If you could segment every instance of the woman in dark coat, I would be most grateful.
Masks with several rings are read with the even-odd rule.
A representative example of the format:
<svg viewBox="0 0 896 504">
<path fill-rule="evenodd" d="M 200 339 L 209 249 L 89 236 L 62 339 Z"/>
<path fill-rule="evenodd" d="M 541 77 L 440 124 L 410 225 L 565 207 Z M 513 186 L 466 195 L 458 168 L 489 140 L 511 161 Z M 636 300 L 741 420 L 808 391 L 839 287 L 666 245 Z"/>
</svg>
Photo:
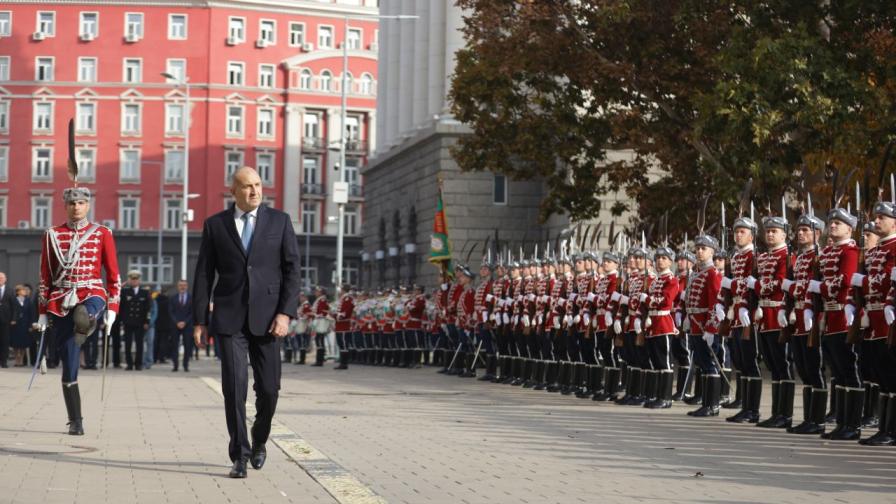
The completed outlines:
<svg viewBox="0 0 896 504">
<path fill-rule="evenodd" d="M 33 319 L 33 308 L 31 300 L 27 295 L 27 290 L 25 286 L 21 285 L 16 285 L 16 297 L 13 302 L 13 317 L 10 328 L 11 344 L 15 352 L 15 366 L 25 366 L 26 362 L 25 357 L 26 351 L 31 345 L 31 323 Z"/>
</svg>

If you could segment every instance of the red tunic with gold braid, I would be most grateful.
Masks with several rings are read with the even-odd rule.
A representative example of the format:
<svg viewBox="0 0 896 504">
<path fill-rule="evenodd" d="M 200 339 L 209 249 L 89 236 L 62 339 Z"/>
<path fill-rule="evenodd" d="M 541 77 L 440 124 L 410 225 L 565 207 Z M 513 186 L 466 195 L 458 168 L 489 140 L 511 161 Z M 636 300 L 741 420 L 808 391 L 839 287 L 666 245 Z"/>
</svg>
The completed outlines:
<svg viewBox="0 0 896 504">
<path fill-rule="evenodd" d="M 457 305 L 458 317 L 458 327 L 465 330 L 470 331 L 474 329 L 477 319 L 477 315 L 475 311 L 475 296 L 474 292 L 471 288 L 467 287 L 463 289 Z"/>
<path fill-rule="evenodd" d="M 98 297 L 104 300 L 109 310 L 118 312 L 121 286 L 116 249 L 112 233 L 107 227 L 86 222 L 78 226 L 68 223 L 50 228 L 45 233 L 41 252 L 38 313 L 43 315 L 49 313 L 62 317 L 75 306 L 92 297 Z M 105 270 L 105 283 L 103 279 L 103 270 Z"/>
<path fill-rule="evenodd" d="M 683 271 L 680 271 L 677 277 L 679 287 L 679 291 L 676 296 L 673 311 L 680 317 L 684 310 L 686 305 L 686 301 L 685 297 L 689 280 L 689 275 L 687 270 Z"/>
<path fill-rule="evenodd" d="M 866 274 L 861 280 L 861 287 L 864 297 L 864 304 L 863 311 L 867 314 L 870 331 L 866 331 L 865 338 L 870 340 L 886 338 L 888 334 L 888 327 L 883 311 L 889 299 L 893 297 L 894 292 L 890 275 L 892 270 L 896 264 L 896 234 L 881 238 L 877 246 L 866 252 L 865 257 L 865 264 Z M 852 296 L 852 290 L 850 288 L 849 303 L 853 303 Z"/>
<path fill-rule="evenodd" d="M 850 238 L 834 244 L 826 246 L 822 251 L 819 257 L 819 267 L 822 277 L 820 292 L 824 306 L 825 320 L 824 335 L 841 333 L 847 331 L 846 318 L 843 308 L 846 303 L 851 277 L 857 271 L 858 249 L 854 241 Z M 807 293 L 807 302 L 811 299 Z"/>
<path fill-rule="evenodd" d="M 586 325 L 586 317 L 590 323 L 592 300 L 588 299 L 591 289 L 592 277 L 588 272 L 583 272 L 576 275 L 575 280 L 576 296 L 575 300 L 576 314 L 579 318 L 578 323 L 575 324 L 578 331 L 584 332 Z"/>
<path fill-rule="evenodd" d="M 595 297 L 594 301 L 596 321 L 595 322 L 598 332 L 603 332 L 607 330 L 605 314 L 609 311 L 612 315 L 615 303 L 611 299 L 614 292 L 616 292 L 619 279 L 617 271 L 613 271 L 602 276 L 597 283 L 595 290 Z"/>
<path fill-rule="evenodd" d="M 410 330 L 418 330 L 423 328 L 423 322 L 426 315 L 426 299 L 424 295 L 420 294 L 412 297 L 406 302 L 405 310 L 408 315 L 408 318 L 406 328 Z"/>
<path fill-rule="evenodd" d="M 751 275 L 753 269 L 754 253 L 754 246 L 751 244 L 741 249 L 736 251 L 731 259 L 731 287 L 732 305 L 723 307 L 727 310 L 727 316 L 731 323 L 731 327 L 742 327 L 738 314 L 739 308 L 744 308 L 749 309 L 749 299 L 746 297 L 749 292 L 746 283 L 746 278 Z M 716 300 L 720 303 L 724 303 L 724 299 L 721 290 Z M 754 316 L 750 313 L 750 317 Z"/>
<path fill-rule="evenodd" d="M 782 282 L 786 277 L 787 271 L 788 251 L 786 245 L 782 244 L 776 248 L 762 253 L 757 257 L 757 268 L 759 277 L 754 286 L 754 290 L 759 297 L 759 305 L 762 315 L 760 323 L 760 332 L 766 332 L 777 331 L 781 329 L 778 319 L 778 312 L 784 308 L 784 292 L 782 288 Z"/>
<path fill-rule="evenodd" d="M 550 303 L 550 299 L 549 295 L 550 289 L 550 277 L 542 276 L 535 281 L 535 308 L 533 324 L 542 328 L 547 317 L 546 316 Z"/>
<path fill-rule="evenodd" d="M 507 278 L 500 277 L 492 282 L 491 293 L 491 299 L 487 300 L 491 308 L 491 317 L 494 321 L 494 325 L 502 325 L 503 320 L 497 320 L 504 313 L 505 309 L 503 304 L 506 293 Z"/>
<path fill-rule="evenodd" d="M 522 313 L 523 291 L 523 280 L 520 276 L 511 280 L 510 287 L 508 291 L 508 299 L 510 303 L 508 307 L 508 312 L 511 317 L 511 325 L 516 326 L 520 323 L 518 319 Z"/>
<path fill-rule="evenodd" d="M 716 334 L 718 330 L 718 322 L 713 315 L 713 311 L 720 289 L 722 276 L 710 260 L 707 264 L 698 267 L 697 271 L 692 275 L 687 292 L 686 308 L 689 319 L 689 334 L 700 335 L 704 333 Z"/>
<path fill-rule="evenodd" d="M 335 332 L 347 332 L 352 330 L 352 318 L 355 306 L 354 300 L 350 294 L 344 294 L 339 303 L 336 319 L 335 328 Z"/>
<path fill-rule="evenodd" d="M 550 281 L 549 300 L 549 307 L 545 322 L 545 329 L 547 330 L 559 328 L 565 313 L 566 295 L 566 281 L 562 278 L 551 277 Z"/>
<path fill-rule="evenodd" d="M 474 294 L 474 310 L 476 317 L 476 323 L 487 323 L 489 320 L 489 316 L 491 311 L 490 306 L 490 302 L 487 298 L 491 296 L 493 283 L 491 278 L 480 283 L 477 287 Z"/>
<path fill-rule="evenodd" d="M 634 331 L 634 322 L 637 317 L 640 317 L 640 310 L 641 304 L 640 295 L 649 291 L 651 281 L 651 277 L 640 271 L 635 271 L 629 276 L 627 293 L 629 310 L 627 320 L 624 325 L 624 332 L 630 332 Z M 619 313 L 616 317 L 619 318 Z"/>
<path fill-rule="evenodd" d="M 458 283 L 452 283 L 448 291 L 446 310 L 446 322 L 449 324 L 460 325 L 458 321 L 459 312 L 458 307 L 458 302 L 463 292 L 463 287 Z"/>
<path fill-rule="evenodd" d="M 677 333 L 674 322 L 673 309 L 676 297 L 679 291 L 678 280 L 670 269 L 662 272 L 652 281 L 648 291 L 647 305 L 650 322 L 650 327 L 646 337 L 650 338 Z"/>
</svg>

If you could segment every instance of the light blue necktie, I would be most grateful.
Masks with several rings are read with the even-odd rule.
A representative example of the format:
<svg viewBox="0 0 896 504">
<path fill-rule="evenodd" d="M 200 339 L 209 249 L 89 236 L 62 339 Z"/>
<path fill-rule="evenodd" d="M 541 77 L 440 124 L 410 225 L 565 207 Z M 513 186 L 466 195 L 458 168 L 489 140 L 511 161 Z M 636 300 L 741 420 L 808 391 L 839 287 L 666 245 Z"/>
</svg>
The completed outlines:
<svg viewBox="0 0 896 504">
<path fill-rule="evenodd" d="M 242 235 L 242 243 L 245 251 L 248 253 L 250 248 L 251 240 L 254 229 L 253 225 L 253 221 L 248 213 L 244 213 L 241 218 L 243 219 L 244 225 Z"/>
</svg>

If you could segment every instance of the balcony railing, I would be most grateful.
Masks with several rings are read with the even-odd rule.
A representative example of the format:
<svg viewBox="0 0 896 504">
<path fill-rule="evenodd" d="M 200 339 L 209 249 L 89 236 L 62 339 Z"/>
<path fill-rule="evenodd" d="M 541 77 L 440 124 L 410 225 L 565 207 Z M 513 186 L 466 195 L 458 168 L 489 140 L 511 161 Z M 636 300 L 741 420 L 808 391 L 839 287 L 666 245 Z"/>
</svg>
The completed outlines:
<svg viewBox="0 0 896 504">
<path fill-rule="evenodd" d="M 301 186 L 301 194 L 306 195 L 317 196 L 321 196 L 325 195 L 324 188 L 321 184 L 312 184 L 302 183 Z"/>
<path fill-rule="evenodd" d="M 368 149 L 368 145 L 366 140 L 352 139 L 346 140 L 346 151 L 352 153 L 359 153 L 366 154 Z"/>
<path fill-rule="evenodd" d="M 356 184 L 354 183 L 349 185 L 349 197 L 354 198 L 364 198 L 363 191 L 363 186 L 360 184 Z"/>
<path fill-rule="evenodd" d="M 326 146 L 325 142 L 323 138 L 311 137 L 304 137 L 302 143 L 303 149 L 308 150 L 316 150 L 320 151 L 325 150 Z"/>
</svg>

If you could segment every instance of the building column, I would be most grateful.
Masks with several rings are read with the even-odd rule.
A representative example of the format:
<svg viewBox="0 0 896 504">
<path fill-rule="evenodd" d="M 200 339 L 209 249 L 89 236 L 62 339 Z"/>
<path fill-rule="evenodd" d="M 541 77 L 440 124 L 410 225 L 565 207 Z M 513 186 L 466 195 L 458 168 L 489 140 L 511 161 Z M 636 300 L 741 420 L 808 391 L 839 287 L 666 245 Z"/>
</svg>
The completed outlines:
<svg viewBox="0 0 896 504">
<path fill-rule="evenodd" d="M 389 104 L 389 98 L 388 87 L 391 80 L 388 71 L 379 71 L 379 69 L 385 69 L 388 59 L 389 49 L 389 32 L 386 26 L 386 20 L 382 20 L 379 24 L 380 35 L 378 40 L 376 86 L 376 109 L 383 112 L 376 116 L 376 131 L 380 133 L 376 138 L 378 143 L 374 143 L 374 136 L 369 137 L 371 151 L 378 155 L 385 151 L 385 141 L 387 137 L 386 121 Z M 386 5 L 390 2 L 387 0 L 383 2 L 382 13 L 385 14 L 388 12 Z"/>
<path fill-rule="evenodd" d="M 387 132 L 384 140 L 387 148 L 399 143 L 399 104 L 400 100 L 399 85 L 403 77 L 400 67 L 400 48 L 401 42 L 399 21 L 392 19 L 384 19 L 380 25 L 389 39 L 388 46 L 388 54 L 386 62 L 386 69 L 389 75 L 389 82 L 387 104 L 386 128 Z M 388 8 L 387 16 L 400 14 L 400 0 L 392 0 L 385 3 Z"/>
<path fill-rule="evenodd" d="M 416 20 L 410 20 L 395 21 L 395 26 L 400 33 L 401 45 L 399 58 L 400 64 L 400 73 L 403 77 L 399 83 L 399 96 L 402 98 L 399 103 L 399 120 L 398 131 L 400 135 L 405 136 L 413 126 L 413 102 L 415 82 L 414 59 L 415 48 L 413 44 L 415 40 L 415 26 Z M 414 15 L 417 0 L 402 0 L 401 9 L 401 15 Z"/>
<path fill-rule="evenodd" d="M 283 211 L 290 215 L 294 228 L 298 229 L 300 223 L 299 218 L 301 187 L 300 188 L 301 174 L 302 126 L 302 108 L 288 103 L 285 108 L 285 144 L 283 160 Z"/>
<path fill-rule="evenodd" d="M 444 82 L 444 93 L 442 107 L 443 114 L 450 115 L 450 106 L 447 97 L 451 87 L 451 81 L 456 64 L 456 59 L 455 55 L 456 51 L 463 48 L 465 44 L 463 34 L 460 30 L 464 27 L 464 22 L 462 17 L 463 11 L 452 4 L 446 7 L 445 31 Z"/>
<path fill-rule="evenodd" d="M 428 72 L 429 40 L 427 30 L 429 26 L 429 15 L 431 4 L 430 0 L 416 0 L 416 12 L 418 19 L 407 22 L 415 25 L 413 101 L 413 110 L 412 125 L 418 127 L 424 123 L 428 116 L 428 93 L 429 89 Z"/>
<path fill-rule="evenodd" d="M 435 2 L 430 5 L 428 25 L 428 61 L 427 78 L 428 84 L 427 103 L 427 118 L 440 113 L 444 103 L 445 90 L 444 85 L 445 53 L 444 49 L 445 33 L 445 18 L 446 2 Z"/>
<path fill-rule="evenodd" d="M 377 134 L 380 130 L 381 126 L 381 114 L 377 114 L 376 110 L 375 110 L 368 113 L 368 129 L 367 133 L 368 151 L 368 155 L 374 151 L 374 147 L 379 137 Z"/>
</svg>

